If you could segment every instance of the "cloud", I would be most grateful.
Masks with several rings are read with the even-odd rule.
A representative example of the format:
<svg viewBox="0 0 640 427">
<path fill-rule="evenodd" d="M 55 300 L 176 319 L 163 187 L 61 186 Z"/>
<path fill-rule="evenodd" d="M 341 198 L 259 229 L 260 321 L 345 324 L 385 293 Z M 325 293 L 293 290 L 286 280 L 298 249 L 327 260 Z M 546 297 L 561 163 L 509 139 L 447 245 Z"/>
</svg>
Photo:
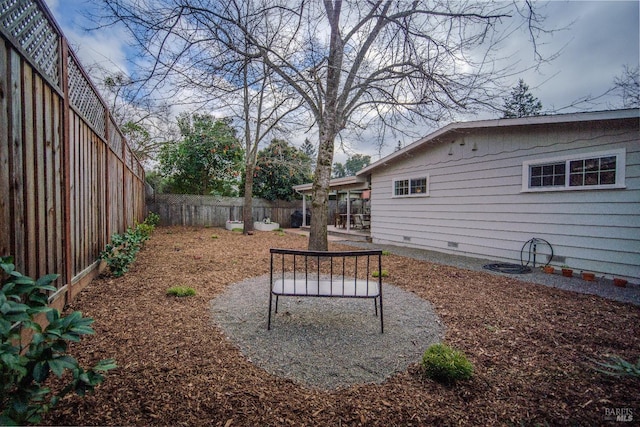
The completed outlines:
<svg viewBox="0 0 640 427">
<path fill-rule="evenodd" d="M 94 9 L 96 5 L 85 0 L 65 0 L 61 2 L 57 0 L 46 0 L 46 3 L 60 26 L 71 47 L 78 57 L 84 68 L 92 67 L 96 65 L 115 71 L 127 71 L 128 67 L 127 56 L 127 39 L 124 35 L 124 31 L 120 31 L 116 28 L 110 28 L 106 30 L 86 30 L 95 26 L 88 16 Z"/>
</svg>

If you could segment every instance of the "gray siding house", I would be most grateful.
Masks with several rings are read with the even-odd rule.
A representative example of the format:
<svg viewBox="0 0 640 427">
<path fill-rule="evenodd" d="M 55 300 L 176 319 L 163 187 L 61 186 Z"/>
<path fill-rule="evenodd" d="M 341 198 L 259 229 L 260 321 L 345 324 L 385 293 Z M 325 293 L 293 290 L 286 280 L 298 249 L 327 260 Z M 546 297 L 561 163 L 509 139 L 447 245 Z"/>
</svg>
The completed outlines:
<svg viewBox="0 0 640 427">
<path fill-rule="evenodd" d="M 560 266 L 565 264 L 577 271 L 590 271 L 605 277 L 622 277 L 637 283 L 640 278 L 640 109 L 622 110 L 453 123 L 368 166 L 357 174 L 358 181 L 369 181 L 371 190 L 371 238 L 374 243 L 393 244 L 506 262 L 520 263 L 522 246 L 532 238 L 544 239 L 552 245 L 554 254 L 551 265 Z M 542 244 L 537 259 L 538 266 L 548 261 L 549 249 Z"/>
</svg>

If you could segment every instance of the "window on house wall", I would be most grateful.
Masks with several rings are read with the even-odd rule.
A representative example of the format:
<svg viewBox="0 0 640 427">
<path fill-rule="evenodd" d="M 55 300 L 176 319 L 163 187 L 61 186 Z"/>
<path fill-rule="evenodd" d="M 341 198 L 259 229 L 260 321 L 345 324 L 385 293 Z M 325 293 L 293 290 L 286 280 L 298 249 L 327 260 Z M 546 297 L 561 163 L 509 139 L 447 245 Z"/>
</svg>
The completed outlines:
<svg viewBox="0 0 640 427">
<path fill-rule="evenodd" d="M 558 158 L 529 161 L 523 163 L 523 191 L 545 191 L 620 188 L 624 188 L 625 172 L 625 149 L 574 156 L 566 156 Z"/>
<path fill-rule="evenodd" d="M 428 176 L 420 176 L 422 177 L 393 179 L 393 197 L 416 196 L 428 196 Z"/>
</svg>

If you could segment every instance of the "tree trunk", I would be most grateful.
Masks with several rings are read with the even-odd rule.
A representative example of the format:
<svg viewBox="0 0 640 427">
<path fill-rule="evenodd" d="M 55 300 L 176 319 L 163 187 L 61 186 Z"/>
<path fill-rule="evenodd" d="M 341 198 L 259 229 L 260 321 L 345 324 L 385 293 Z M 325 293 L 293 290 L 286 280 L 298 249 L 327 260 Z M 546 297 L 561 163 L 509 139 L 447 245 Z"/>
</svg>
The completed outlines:
<svg viewBox="0 0 640 427">
<path fill-rule="evenodd" d="M 331 34 L 329 54 L 327 61 L 326 93 L 324 110 L 318 120 L 320 132 L 319 139 L 318 158 L 312 190 L 312 205 L 310 234 L 308 250 L 327 251 L 328 247 L 327 229 L 328 221 L 328 195 L 334 151 L 334 142 L 336 136 L 343 126 L 343 119 L 338 111 L 338 94 L 340 85 L 344 46 L 341 38 L 339 24 L 342 2 L 338 1 L 332 2 L 325 0 L 325 6 L 331 29 Z"/>
<path fill-rule="evenodd" d="M 252 198 L 253 194 L 252 189 L 253 185 L 254 169 L 255 169 L 253 163 L 246 165 L 245 180 L 243 215 L 244 229 L 243 233 L 246 235 L 253 232 L 252 205 Z"/>
<path fill-rule="evenodd" d="M 329 126 L 323 125 L 320 134 L 320 141 L 318 151 L 318 157 L 312 189 L 312 202 L 310 233 L 308 246 L 308 250 L 324 251 L 328 250 L 328 238 L 327 234 L 328 214 L 328 198 L 332 161 L 333 163 L 335 130 L 326 128 Z"/>
</svg>

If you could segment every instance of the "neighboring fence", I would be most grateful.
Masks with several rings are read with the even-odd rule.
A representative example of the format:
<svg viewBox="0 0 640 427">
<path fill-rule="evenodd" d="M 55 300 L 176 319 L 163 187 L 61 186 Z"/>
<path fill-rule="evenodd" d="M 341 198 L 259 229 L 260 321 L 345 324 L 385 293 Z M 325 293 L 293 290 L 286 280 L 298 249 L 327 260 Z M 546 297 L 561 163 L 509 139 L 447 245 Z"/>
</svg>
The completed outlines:
<svg viewBox="0 0 640 427">
<path fill-rule="evenodd" d="M 0 1 L 0 180 L 0 255 L 14 255 L 17 269 L 34 278 L 49 273 L 59 273 L 62 277 L 55 282 L 59 290 L 51 299 L 75 295 L 95 274 L 99 254 L 113 233 L 123 231 L 146 216 L 144 193 L 144 170 L 129 148 L 110 114 L 106 105 L 89 79 L 52 16 L 41 0 Z M 63 304 L 67 298 L 60 299 L 57 305 Z"/>
<path fill-rule="evenodd" d="M 205 226 L 224 227 L 227 220 L 242 220 L 244 199 L 240 198 L 192 195 L 164 194 L 158 194 L 148 199 L 147 204 L 149 211 L 157 213 L 160 217 L 162 225 Z M 262 221 L 266 218 L 279 224 L 281 228 L 291 228 L 291 216 L 297 211 L 302 211 L 302 200 L 290 201 L 271 201 L 254 198 L 252 204 L 252 216 L 254 221 Z"/>
</svg>

